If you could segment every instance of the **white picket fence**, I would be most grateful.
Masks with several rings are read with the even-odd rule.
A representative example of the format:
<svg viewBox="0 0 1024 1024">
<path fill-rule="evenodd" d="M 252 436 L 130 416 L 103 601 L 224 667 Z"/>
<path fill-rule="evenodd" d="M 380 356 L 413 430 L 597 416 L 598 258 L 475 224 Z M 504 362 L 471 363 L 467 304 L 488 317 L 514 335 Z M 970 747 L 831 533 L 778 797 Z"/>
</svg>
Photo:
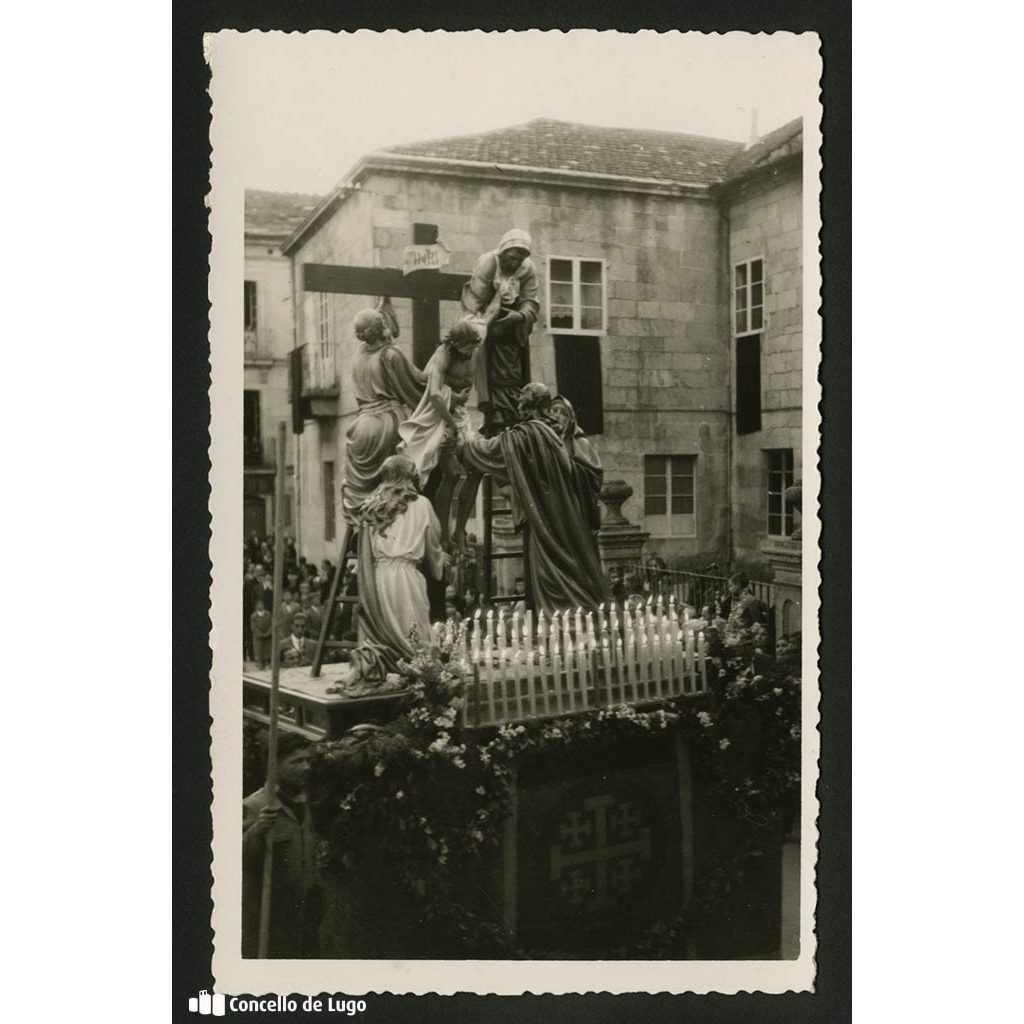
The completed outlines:
<svg viewBox="0 0 1024 1024">
<path fill-rule="evenodd" d="M 462 640 L 462 658 L 469 681 L 463 711 L 463 725 L 486 725 L 556 715 L 707 691 L 707 662 L 702 620 L 691 620 L 685 609 L 680 616 L 673 600 L 651 599 L 646 603 L 627 601 L 621 613 L 614 603 L 596 613 L 568 610 L 551 616 L 513 613 L 510 617 L 503 609 L 465 621 Z M 454 637 L 454 622 L 436 624 L 435 640 L 447 629 L 449 641 Z"/>
</svg>

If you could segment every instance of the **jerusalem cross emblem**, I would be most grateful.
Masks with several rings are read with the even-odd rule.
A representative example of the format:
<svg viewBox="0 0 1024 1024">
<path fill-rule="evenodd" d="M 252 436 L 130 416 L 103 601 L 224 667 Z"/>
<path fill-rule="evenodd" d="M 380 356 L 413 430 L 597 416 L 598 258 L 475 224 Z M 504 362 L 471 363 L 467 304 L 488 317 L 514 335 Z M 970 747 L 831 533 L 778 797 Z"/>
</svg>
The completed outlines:
<svg viewBox="0 0 1024 1024">
<path fill-rule="evenodd" d="M 550 849 L 550 877 L 565 904 L 577 910 L 600 911 L 628 900 L 636 894 L 652 858 L 651 828 L 645 821 L 638 803 L 607 793 L 584 798 L 581 804 L 565 810 L 557 826 L 558 841 Z"/>
</svg>

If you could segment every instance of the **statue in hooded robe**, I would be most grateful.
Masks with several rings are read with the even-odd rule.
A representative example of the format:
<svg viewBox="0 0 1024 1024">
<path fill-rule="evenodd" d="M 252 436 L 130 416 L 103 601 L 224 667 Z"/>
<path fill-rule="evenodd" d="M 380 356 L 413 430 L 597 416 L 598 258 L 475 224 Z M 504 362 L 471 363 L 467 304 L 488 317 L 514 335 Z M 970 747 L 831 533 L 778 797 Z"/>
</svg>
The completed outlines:
<svg viewBox="0 0 1024 1024">
<path fill-rule="evenodd" d="M 467 467 L 481 474 L 490 473 L 500 485 L 509 484 L 514 528 L 523 534 L 527 594 L 534 607 L 547 613 L 577 607 L 594 609 L 609 597 L 592 530 L 593 520 L 589 505 L 595 482 L 600 488 L 600 468 L 570 453 L 561 435 L 562 423 L 552 415 L 552 397 L 546 385 L 531 382 L 522 389 L 517 402 L 519 421 L 492 438 L 470 437 L 457 441 L 460 454 Z"/>
<path fill-rule="evenodd" d="M 528 338 L 539 312 L 537 275 L 530 257 L 532 241 L 528 232 L 513 228 L 503 236 L 495 250 L 482 254 L 476 261 L 470 279 L 463 287 L 461 303 L 464 315 L 477 324 L 484 339 L 477 361 L 476 385 L 478 405 L 484 416 L 483 434 L 489 436 L 499 429 L 510 426 L 517 421 L 516 407 L 519 391 L 529 378 L 529 359 Z"/>
</svg>

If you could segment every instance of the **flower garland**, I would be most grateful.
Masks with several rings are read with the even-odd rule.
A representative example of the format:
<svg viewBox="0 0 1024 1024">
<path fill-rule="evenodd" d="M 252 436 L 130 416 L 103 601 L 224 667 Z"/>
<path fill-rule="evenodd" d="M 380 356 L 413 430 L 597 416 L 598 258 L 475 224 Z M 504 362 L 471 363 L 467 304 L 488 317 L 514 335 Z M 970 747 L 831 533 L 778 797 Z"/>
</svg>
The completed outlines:
<svg viewBox="0 0 1024 1024">
<path fill-rule="evenodd" d="M 535 719 L 488 728 L 462 730 L 460 722 L 465 690 L 461 629 L 425 642 L 414 641 L 414 656 L 398 666 L 408 692 L 398 717 L 363 740 L 348 738 L 319 744 L 313 762 L 311 797 L 321 842 L 321 867 L 343 875 L 384 856 L 395 880 L 404 888 L 432 929 L 440 929 L 456 948 L 473 949 L 473 957 L 539 955 L 513 947 L 494 909 L 468 905 L 463 880 L 500 844 L 509 808 L 511 779 L 523 757 L 552 757 L 641 735 L 679 729 L 691 745 L 695 766 L 717 804 L 731 809 L 743 828 L 743 839 L 728 862 L 721 863 L 681 922 L 660 922 L 636 947 L 671 955 L 698 915 L 709 915 L 742 875 L 744 865 L 785 813 L 799 780 L 799 651 L 778 659 L 750 658 L 749 643 L 725 645 L 712 629 L 708 634 L 714 692 L 705 698 L 669 698 L 643 710 L 624 704 L 557 718 Z"/>
</svg>

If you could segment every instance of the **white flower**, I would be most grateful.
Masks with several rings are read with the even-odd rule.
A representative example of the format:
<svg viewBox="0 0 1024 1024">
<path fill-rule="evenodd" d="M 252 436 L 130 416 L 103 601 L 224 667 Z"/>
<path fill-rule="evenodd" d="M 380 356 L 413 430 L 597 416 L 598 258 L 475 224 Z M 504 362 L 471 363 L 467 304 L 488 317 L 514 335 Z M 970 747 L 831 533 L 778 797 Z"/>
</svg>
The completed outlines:
<svg viewBox="0 0 1024 1024">
<path fill-rule="evenodd" d="M 395 799 L 400 800 L 404 798 L 404 791 L 398 790 L 395 794 Z"/>
<path fill-rule="evenodd" d="M 780 688 L 774 688 L 772 693 L 776 696 L 781 696 L 783 692 L 784 691 Z"/>
<path fill-rule="evenodd" d="M 383 775 L 385 770 L 385 766 L 383 762 L 379 762 L 375 765 L 374 772 L 375 776 L 379 778 Z"/>
<path fill-rule="evenodd" d="M 475 791 L 478 795 L 485 796 L 486 792 L 485 788 L 481 785 L 476 787 Z"/>
<path fill-rule="evenodd" d="M 792 739 L 798 739 L 800 736 L 800 730 L 799 726 L 792 726 L 790 730 L 790 735 Z"/>
<path fill-rule="evenodd" d="M 731 742 L 726 738 L 722 738 L 719 743 L 719 749 L 724 750 L 728 748 Z"/>
<path fill-rule="evenodd" d="M 709 713 L 703 711 L 698 713 L 697 718 L 701 725 L 706 728 L 710 727 L 712 724 L 712 720 Z"/>
<path fill-rule="evenodd" d="M 457 756 L 453 758 L 453 763 L 459 768 L 463 770 L 466 766 L 465 762 L 461 756 Z"/>
</svg>

